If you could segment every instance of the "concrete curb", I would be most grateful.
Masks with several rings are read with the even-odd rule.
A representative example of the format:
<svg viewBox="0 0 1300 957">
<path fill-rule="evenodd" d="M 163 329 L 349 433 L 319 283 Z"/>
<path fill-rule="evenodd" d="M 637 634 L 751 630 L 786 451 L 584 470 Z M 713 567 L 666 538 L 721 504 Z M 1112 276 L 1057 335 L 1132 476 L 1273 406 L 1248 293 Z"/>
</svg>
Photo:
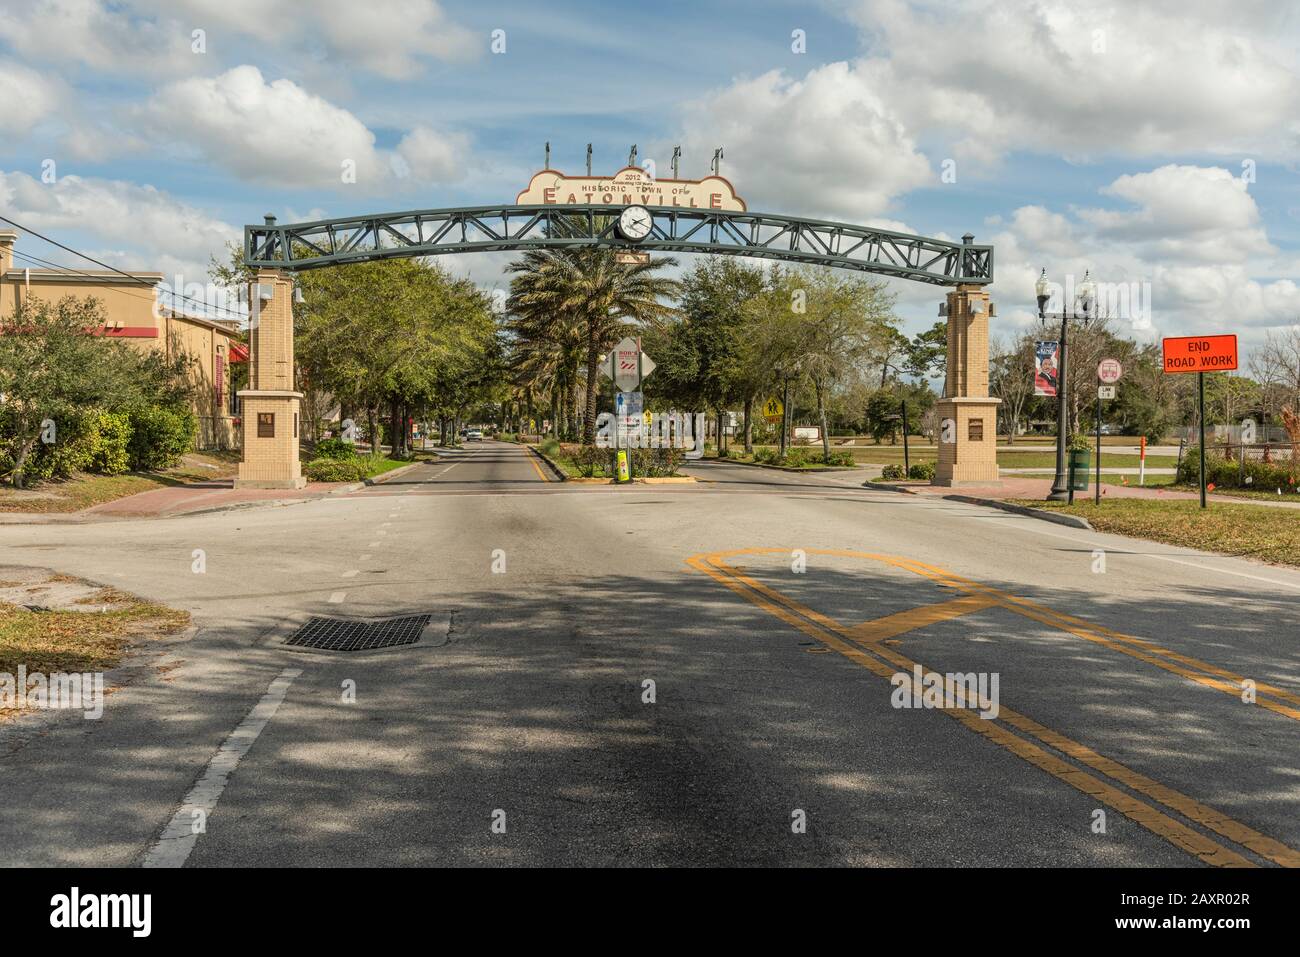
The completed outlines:
<svg viewBox="0 0 1300 957">
<path fill-rule="evenodd" d="M 572 480 L 563 469 L 548 456 L 539 449 L 529 445 L 521 446 L 527 451 L 535 454 L 545 463 L 555 476 L 557 481 L 564 482 Z"/>
<path fill-rule="evenodd" d="M 990 507 L 1063 525 L 1090 531 L 1095 531 L 1089 522 L 1081 517 L 1053 512 L 991 499 L 986 499 L 963 495 L 944 495 L 942 499 L 969 504 Z"/>
<path fill-rule="evenodd" d="M 864 487 L 875 490 L 896 492 L 913 495 L 920 494 L 912 487 L 871 480 L 866 480 L 863 484 Z"/>
<path fill-rule="evenodd" d="M 397 477 L 410 471 L 417 467 L 429 463 L 421 462 L 413 462 L 409 464 L 389 471 L 380 475 L 371 477 L 364 480 L 361 484 L 365 486 L 372 486 L 380 484 Z"/>
<path fill-rule="evenodd" d="M 1039 519 L 1058 524 L 1090 531 L 1096 531 L 1085 518 L 1005 502 L 1000 500 L 957 494 L 937 496 L 944 500 L 994 508 L 1009 512 Z M 864 486 L 873 490 L 890 491 L 913 495 L 921 494 L 913 488 L 881 482 L 867 481 Z"/>
</svg>

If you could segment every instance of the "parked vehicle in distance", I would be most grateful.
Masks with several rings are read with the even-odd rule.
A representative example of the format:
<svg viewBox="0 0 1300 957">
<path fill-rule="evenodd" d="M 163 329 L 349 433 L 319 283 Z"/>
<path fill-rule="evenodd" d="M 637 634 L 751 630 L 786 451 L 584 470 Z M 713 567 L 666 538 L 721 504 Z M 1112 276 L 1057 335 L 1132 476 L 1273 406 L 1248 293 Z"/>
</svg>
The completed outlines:
<svg viewBox="0 0 1300 957">
<path fill-rule="evenodd" d="M 468 440 L 480 441 L 484 439 L 483 433 L 479 430 L 467 430 L 465 437 Z"/>
</svg>

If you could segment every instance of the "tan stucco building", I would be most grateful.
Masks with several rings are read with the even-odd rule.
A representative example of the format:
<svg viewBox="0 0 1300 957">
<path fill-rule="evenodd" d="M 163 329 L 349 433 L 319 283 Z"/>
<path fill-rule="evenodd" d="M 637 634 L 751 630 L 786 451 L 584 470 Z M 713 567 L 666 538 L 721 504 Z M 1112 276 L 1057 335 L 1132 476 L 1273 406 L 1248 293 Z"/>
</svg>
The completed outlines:
<svg viewBox="0 0 1300 957">
<path fill-rule="evenodd" d="M 200 427 L 197 445 L 201 448 L 239 448 L 238 414 L 231 384 L 231 365 L 247 361 L 248 349 L 239 339 L 237 321 L 216 321 L 157 306 L 154 287 L 165 279 L 161 273 L 131 272 L 128 277 L 110 270 L 90 269 L 72 271 L 56 269 L 16 268 L 13 255 L 18 232 L 0 229 L 0 315 L 8 315 L 31 296 L 53 303 L 68 295 L 80 297 L 93 296 L 103 303 L 106 321 L 97 334 L 126 341 L 135 348 L 189 355 Z"/>
</svg>

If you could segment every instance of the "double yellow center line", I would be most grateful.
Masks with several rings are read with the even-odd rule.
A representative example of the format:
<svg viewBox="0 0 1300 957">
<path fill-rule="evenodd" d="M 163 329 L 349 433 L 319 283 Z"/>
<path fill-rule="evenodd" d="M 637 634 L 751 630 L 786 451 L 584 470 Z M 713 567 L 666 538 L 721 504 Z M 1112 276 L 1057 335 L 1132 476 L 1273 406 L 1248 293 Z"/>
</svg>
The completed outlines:
<svg viewBox="0 0 1300 957">
<path fill-rule="evenodd" d="M 804 553 L 872 560 L 913 572 L 965 593 L 959 598 L 905 611 L 848 627 L 751 578 L 725 560 L 741 555 L 790 554 L 789 549 L 754 548 L 699 554 L 687 559 L 687 564 L 886 681 L 901 672 L 913 676 L 918 663 L 884 645 L 885 639 L 990 607 L 1002 607 L 1106 646 L 1220 691 L 1231 688 L 1224 679 L 1243 681 L 1239 676 L 1134 637 L 1120 634 L 912 559 L 844 550 L 804 549 Z M 1254 861 L 1157 809 L 1161 806 L 1275 863 L 1290 867 L 1300 866 L 1300 852 L 1002 705 L 996 719 L 986 719 L 964 706 L 942 711 L 971 731 L 1116 810 L 1153 833 L 1213 866 L 1255 867 Z M 1257 688 L 1285 701 L 1297 697 L 1284 690 L 1261 684 Z M 1269 709 L 1294 718 L 1289 707 L 1279 704 Z M 1062 755 L 1100 774 L 1100 778 L 1063 759 Z M 1146 803 L 1115 785 L 1121 785 L 1153 802 Z M 1230 692 L 1240 696 L 1240 685 Z"/>
</svg>

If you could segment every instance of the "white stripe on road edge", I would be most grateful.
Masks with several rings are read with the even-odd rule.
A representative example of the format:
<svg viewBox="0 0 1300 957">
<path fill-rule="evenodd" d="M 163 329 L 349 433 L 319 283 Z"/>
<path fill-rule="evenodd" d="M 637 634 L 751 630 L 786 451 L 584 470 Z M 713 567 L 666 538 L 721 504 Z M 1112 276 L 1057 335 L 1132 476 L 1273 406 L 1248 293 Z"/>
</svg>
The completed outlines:
<svg viewBox="0 0 1300 957">
<path fill-rule="evenodd" d="M 284 669 L 272 682 L 263 696 L 221 746 L 206 767 L 203 774 L 191 789 L 158 840 L 147 853 L 142 866 L 148 868 L 182 867 L 199 839 L 194 827 L 197 813 L 206 822 L 214 809 L 231 775 L 281 705 L 293 680 L 301 674 L 301 669 Z"/>
<path fill-rule="evenodd" d="M 353 578 L 359 574 L 359 569 L 353 569 L 344 572 L 341 576 L 343 578 Z"/>
<path fill-rule="evenodd" d="M 331 593 L 328 599 L 328 603 L 342 603 L 345 599 L 346 591 L 336 591 Z"/>
</svg>

